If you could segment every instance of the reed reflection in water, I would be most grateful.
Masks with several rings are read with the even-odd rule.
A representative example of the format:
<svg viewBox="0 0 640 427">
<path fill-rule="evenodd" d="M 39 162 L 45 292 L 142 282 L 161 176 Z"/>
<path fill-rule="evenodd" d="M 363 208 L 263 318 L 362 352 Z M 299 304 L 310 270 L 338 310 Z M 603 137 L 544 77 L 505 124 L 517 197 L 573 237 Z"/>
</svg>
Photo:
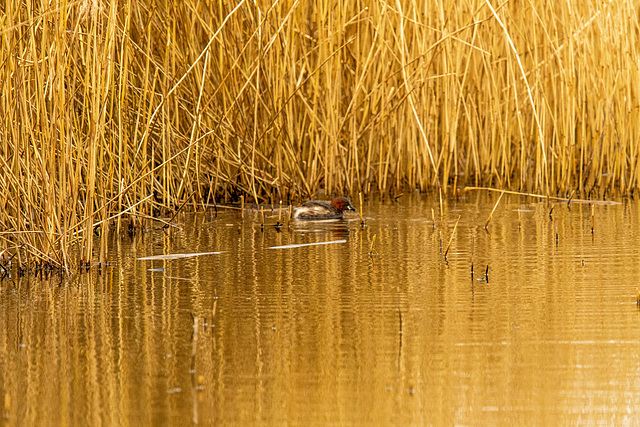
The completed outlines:
<svg viewBox="0 0 640 427">
<path fill-rule="evenodd" d="M 5 424 L 40 425 L 173 425 L 181 423 L 252 425 L 274 425 L 575 424 L 579 423 L 638 424 L 640 420 L 640 316 L 636 302 L 636 288 L 640 283 L 640 221 L 637 201 L 595 208 L 595 231 L 591 233 L 591 207 L 504 196 L 485 232 L 484 225 L 498 197 L 492 194 L 471 194 L 459 200 L 445 202 L 441 227 L 438 198 L 414 195 L 394 201 L 369 201 L 365 207 L 366 228 L 356 218 L 326 223 L 296 223 L 278 233 L 268 220 L 263 232 L 259 214 L 227 212 L 184 215 L 184 230 L 169 237 L 160 230 L 113 240 L 109 255 L 114 265 L 66 280 L 25 278 L 0 281 L 0 393 Z M 458 215 L 460 219 L 446 262 L 440 252 L 449 240 Z M 196 254 L 200 256 L 142 260 L 137 259 L 162 254 Z M 374 234 L 377 255 L 368 255 Z M 475 276 L 471 277 L 472 241 Z"/>
</svg>

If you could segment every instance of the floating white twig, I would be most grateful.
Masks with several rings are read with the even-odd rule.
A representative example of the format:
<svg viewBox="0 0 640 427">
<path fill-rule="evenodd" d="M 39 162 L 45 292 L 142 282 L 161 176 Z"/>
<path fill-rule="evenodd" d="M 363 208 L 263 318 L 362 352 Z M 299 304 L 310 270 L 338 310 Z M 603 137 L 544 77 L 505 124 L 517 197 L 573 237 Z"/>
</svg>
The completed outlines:
<svg viewBox="0 0 640 427">
<path fill-rule="evenodd" d="M 219 252 L 210 252 L 196 253 L 178 254 L 174 254 L 160 255 L 152 256 L 137 258 L 137 260 L 164 260 L 175 259 L 188 258 L 198 256 L 207 255 L 211 255 L 224 253 L 224 250 Z"/>
<path fill-rule="evenodd" d="M 266 248 L 269 249 L 282 249 L 295 248 L 309 246 L 322 245 L 338 243 L 346 243 L 345 239 L 342 240 L 330 241 L 314 243 L 296 244 L 277 246 Z"/>
</svg>

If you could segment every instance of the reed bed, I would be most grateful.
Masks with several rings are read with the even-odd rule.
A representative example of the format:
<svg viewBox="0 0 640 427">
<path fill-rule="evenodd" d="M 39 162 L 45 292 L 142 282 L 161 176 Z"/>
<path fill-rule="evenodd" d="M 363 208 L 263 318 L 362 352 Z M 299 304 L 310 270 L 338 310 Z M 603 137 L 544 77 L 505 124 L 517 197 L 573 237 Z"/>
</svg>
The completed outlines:
<svg viewBox="0 0 640 427">
<path fill-rule="evenodd" d="M 106 258 L 107 234 L 136 226 L 143 219 L 188 204 L 192 209 L 245 196 L 245 201 L 296 200 L 318 192 L 350 194 L 440 187 L 446 195 L 451 183 L 560 194 L 617 191 L 628 194 L 638 187 L 639 116 L 639 5 L 634 1 L 437 1 L 420 4 L 408 0 L 339 2 L 263 1 L 174 2 L 89 0 L 50 2 L 7 0 L 0 8 L 0 192 L 0 251 L 22 266 L 44 265 L 65 271 Z"/>
</svg>

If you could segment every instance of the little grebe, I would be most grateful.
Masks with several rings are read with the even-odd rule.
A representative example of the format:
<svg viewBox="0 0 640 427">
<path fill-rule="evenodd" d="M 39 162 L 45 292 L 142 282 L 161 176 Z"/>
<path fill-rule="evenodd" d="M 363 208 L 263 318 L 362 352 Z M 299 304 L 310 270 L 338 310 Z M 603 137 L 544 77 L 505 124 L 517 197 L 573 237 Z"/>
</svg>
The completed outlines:
<svg viewBox="0 0 640 427">
<path fill-rule="evenodd" d="M 336 198 L 330 203 L 326 201 L 316 200 L 307 201 L 299 207 L 294 210 L 294 219 L 307 220 L 322 220 L 339 219 L 343 217 L 343 212 L 346 210 L 355 211 L 355 209 L 347 198 L 343 197 Z"/>
</svg>

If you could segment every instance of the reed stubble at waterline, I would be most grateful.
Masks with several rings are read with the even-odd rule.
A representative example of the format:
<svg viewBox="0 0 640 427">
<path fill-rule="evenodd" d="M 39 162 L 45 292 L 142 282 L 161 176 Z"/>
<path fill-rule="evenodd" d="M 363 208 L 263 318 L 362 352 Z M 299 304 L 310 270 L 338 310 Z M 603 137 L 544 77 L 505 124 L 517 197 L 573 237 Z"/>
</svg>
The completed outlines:
<svg viewBox="0 0 640 427">
<path fill-rule="evenodd" d="M 447 2 L 417 10 L 411 1 L 358 3 L 312 2 L 238 2 L 207 4 L 189 1 L 161 4 L 80 1 L 56 6 L 7 1 L 3 9 L 0 79 L 0 163 L 0 251 L 8 250 L 20 266 L 41 263 L 68 271 L 81 263 L 106 261 L 108 234 L 130 224 L 139 228 L 142 220 L 158 211 L 169 211 L 185 202 L 193 209 L 220 200 L 266 200 L 274 191 L 282 201 L 303 200 L 318 190 L 337 195 L 441 187 L 446 193 L 450 182 L 550 193 L 631 192 L 638 186 L 638 57 L 637 6 L 631 2 L 586 3 L 582 1 L 506 3 L 498 7 L 489 1 Z"/>
</svg>

